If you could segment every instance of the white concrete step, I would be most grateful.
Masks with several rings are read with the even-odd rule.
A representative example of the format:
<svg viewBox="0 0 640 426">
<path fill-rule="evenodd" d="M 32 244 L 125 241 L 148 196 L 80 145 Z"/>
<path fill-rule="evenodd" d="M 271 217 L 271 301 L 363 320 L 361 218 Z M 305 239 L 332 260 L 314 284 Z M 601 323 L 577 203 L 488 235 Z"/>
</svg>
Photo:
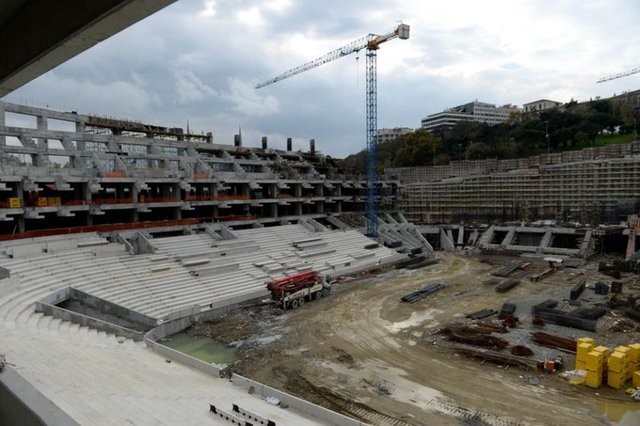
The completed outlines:
<svg viewBox="0 0 640 426">
<path fill-rule="evenodd" d="M 53 333 L 58 334 L 58 328 L 62 320 L 58 318 L 54 318 L 50 321 L 49 326 L 49 328 L 48 328 L 50 332 L 55 332 Z"/>
</svg>

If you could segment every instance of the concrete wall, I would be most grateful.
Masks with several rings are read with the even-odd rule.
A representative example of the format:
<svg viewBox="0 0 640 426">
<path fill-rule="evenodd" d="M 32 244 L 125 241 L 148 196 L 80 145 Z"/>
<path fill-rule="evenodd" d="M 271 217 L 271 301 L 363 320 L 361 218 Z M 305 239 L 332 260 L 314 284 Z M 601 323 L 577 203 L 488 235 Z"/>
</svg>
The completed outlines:
<svg viewBox="0 0 640 426">
<path fill-rule="evenodd" d="M 157 325 L 157 320 L 148 316 L 89 294 L 73 288 L 71 288 L 70 298 L 80 301 L 83 304 L 97 311 L 102 314 L 122 318 L 131 323 L 138 324 L 146 331 Z M 123 324 L 125 328 L 138 329 L 133 327 L 127 326 Z"/>
<path fill-rule="evenodd" d="M 142 341 L 144 337 L 144 333 L 123 327 L 85 315 L 62 308 L 54 305 L 68 298 L 73 289 L 66 288 L 52 294 L 40 301 L 36 301 L 36 312 L 40 312 L 63 320 L 68 321 L 116 335 L 132 339 L 135 341 Z"/>
<path fill-rule="evenodd" d="M 145 341 L 146 345 L 156 353 L 167 359 L 183 364 L 216 377 L 220 377 L 220 373 L 222 370 L 219 366 L 207 363 L 194 357 L 168 347 L 152 340 L 146 339 Z"/>
<path fill-rule="evenodd" d="M 74 426 L 79 424 L 42 394 L 23 378 L 11 367 L 5 366 L 4 370 L 0 371 L 0 425 L 36 426 L 45 425 Z"/>
<path fill-rule="evenodd" d="M 288 394 L 239 375 L 233 373 L 232 380 L 233 384 L 248 390 L 253 387 L 254 392 L 264 398 L 269 396 L 277 398 L 283 403 L 296 410 L 310 415 L 316 418 L 330 423 L 331 424 L 341 426 L 365 426 L 366 423 L 361 422 L 299 398 Z"/>
</svg>

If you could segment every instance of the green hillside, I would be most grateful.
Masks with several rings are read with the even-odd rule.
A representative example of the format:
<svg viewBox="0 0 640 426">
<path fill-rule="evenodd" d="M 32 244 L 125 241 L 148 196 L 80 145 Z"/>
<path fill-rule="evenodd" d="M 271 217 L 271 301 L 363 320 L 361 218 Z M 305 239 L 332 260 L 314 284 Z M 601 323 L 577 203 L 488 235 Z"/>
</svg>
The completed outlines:
<svg viewBox="0 0 640 426">
<path fill-rule="evenodd" d="M 466 159 L 470 160 L 492 158 L 504 159 L 526 157 L 542 154 L 548 151 L 552 153 L 613 144 L 627 143 L 634 140 L 640 123 L 639 107 L 631 100 L 613 98 L 595 100 L 579 104 L 573 100 L 560 108 L 542 112 L 538 116 L 528 117 L 518 113 L 512 115 L 507 123 L 491 126 L 484 123 L 472 122 L 459 122 L 448 132 L 440 137 L 435 137 L 421 129 L 392 141 L 380 144 L 378 150 L 378 170 L 391 167 L 426 166 L 436 164 L 446 164 L 451 160 Z M 347 170 L 361 173 L 365 171 L 366 152 L 364 150 L 342 160 L 342 167 Z"/>
</svg>

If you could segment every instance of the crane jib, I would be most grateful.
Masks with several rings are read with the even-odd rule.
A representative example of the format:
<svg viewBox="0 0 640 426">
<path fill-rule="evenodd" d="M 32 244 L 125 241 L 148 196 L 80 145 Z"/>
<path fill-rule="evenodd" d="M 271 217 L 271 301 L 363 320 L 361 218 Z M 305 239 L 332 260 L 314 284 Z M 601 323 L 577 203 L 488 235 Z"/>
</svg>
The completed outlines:
<svg viewBox="0 0 640 426">
<path fill-rule="evenodd" d="M 367 195 L 366 210 L 367 224 L 366 235 L 372 238 L 377 238 L 377 193 L 376 189 L 377 177 L 376 169 L 377 165 L 376 155 L 377 151 L 377 68 L 376 53 L 381 43 L 396 38 L 404 40 L 408 39 L 410 27 L 406 24 L 399 24 L 394 31 L 382 36 L 371 34 L 304 64 L 290 70 L 272 79 L 256 85 L 256 89 L 272 84 L 348 55 L 359 51 L 365 48 L 368 50 L 366 61 L 366 131 L 367 163 Z"/>
</svg>

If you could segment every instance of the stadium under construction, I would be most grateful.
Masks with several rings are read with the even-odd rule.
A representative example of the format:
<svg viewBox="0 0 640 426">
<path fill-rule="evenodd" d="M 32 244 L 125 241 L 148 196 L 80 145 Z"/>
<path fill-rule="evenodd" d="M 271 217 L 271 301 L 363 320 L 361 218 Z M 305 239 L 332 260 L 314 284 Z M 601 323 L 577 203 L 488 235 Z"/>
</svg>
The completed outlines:
<svg viewBox="0 0 640 426">
<path fill-rule="evenodd" d="M 233 145 L 214 144 L 213 136 L 126 120 L 0 102 L 0 274 L 0 313 L 3 348 L 3 407 L 13 406 L 10 419 L 54 418 L 56 424 L 90 423 L 94 417 L 114 416 L 114 422 L 199 424 L 218 418 L 222 424 L 260 419 L 278 424 L 357 424 L 372 417 L 345 409 L 340 414 L 232 372 L 225 366 L 208 363 L 165 346 L 164 339 L 192 325 L 233 313 L 240 306 L 269 299 L 265 281 L 313 270 L 327 283 L 390 266 L 431 265 L 436 250 L 579 259 L 578 265 L 604 250 L 634 253 L 636 228 L 618 221 L 634 211 L 639 176 L 638 143 L 519 160 L 465 162 L 433 168 L 389 169 L 378 185 L 378 241 L 365 237 L 366 183 L 362 177 L 345 175 L 336 161 L 318 152 L 312 139 L 308 151 L 293 151 L 290 139 L 283 150 L 270 147 L 264 137 L 260 147 L 244 147 L 239 134 Z M 268 397 L 282 402 L 278 409 L 262 401 Z M 314 297 L 295 299 L 295 307 Z M 44 360 L 56 360 L 54 370 Z"/>
</svg>

